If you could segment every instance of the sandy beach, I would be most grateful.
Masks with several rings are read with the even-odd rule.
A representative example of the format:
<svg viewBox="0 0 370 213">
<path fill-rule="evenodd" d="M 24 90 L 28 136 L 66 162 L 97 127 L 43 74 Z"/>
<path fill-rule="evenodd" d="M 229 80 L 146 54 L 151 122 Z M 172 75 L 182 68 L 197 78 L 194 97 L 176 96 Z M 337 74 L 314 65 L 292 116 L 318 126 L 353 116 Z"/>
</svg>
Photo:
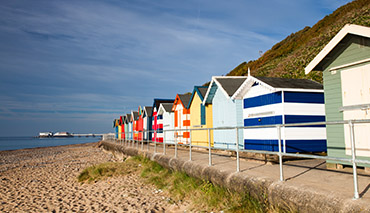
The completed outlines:
<svg viewBox="0 0 370 213">
<path fill-rule="evenodd" d="M 97 143 L 83 144 L 9 151 L 0 151 L 0 212 L 183 212 L 184 206 L 177 206 L 169 203 L 165 192 L 159 192 L 154 186 L 146 184 L 135 174 L 131 174 L 117 177 L 113 177 L 90 184 L 82 184 L 77 181 L 78 174 L 85 168 L 92 165 L 110 161 L 119 161 L 115 157 L 97 148 Z"/>
</svg>

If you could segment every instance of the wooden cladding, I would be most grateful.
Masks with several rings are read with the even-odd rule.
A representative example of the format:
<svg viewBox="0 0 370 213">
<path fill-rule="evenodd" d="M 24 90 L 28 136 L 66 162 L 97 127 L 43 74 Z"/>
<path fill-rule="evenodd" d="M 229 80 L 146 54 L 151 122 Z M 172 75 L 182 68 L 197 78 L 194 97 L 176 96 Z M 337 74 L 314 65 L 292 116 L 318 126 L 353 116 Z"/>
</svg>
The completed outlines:
<svg viewBox="0 0 370 213">
<path fill-rule="evenodd" d="M 183 126 L 190 126 L 190 120 L 184 120 L 183 122 Z"/>
<path fill-rule="evenodd" d="M 175 113 L 174 120 L 174 126 L 177 127 L 178 127 L 178 111 L 173 112 Z"/>
<path fill-rule="evenodd" d="M 190 138 L 190 132 L 183 132 L 183 138 Z"/>
</svg>

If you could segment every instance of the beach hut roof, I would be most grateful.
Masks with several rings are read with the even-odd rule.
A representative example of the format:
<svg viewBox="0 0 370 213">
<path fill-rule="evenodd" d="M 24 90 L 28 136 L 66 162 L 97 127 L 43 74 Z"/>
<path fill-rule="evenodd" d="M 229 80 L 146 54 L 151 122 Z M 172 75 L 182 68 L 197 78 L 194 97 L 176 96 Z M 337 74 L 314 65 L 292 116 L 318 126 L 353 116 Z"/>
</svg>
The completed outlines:
<svg viewBox="0 0 370 213">
<path fill-rule="evenodd" d="M 290 79 L 286 78 L 264 77 L 258 77 L 248 76 L 248 78 L 240 87 L 231 98 L 234 99 L 242 99 L 244 94 L 254 85 L 257 84 L 261 85 L 268 89 L 272 92 L 279 91 L 292 91 L 301 92 L 305 91 L 318 92 L 322 92 L 323 88 L 322 84 L 311 80 L 305 79 Z"/>
<path fill-rule="evenodd" d="M 165 110 L 169 112 L 170 111 L 172 111 L 172 103 L 163 103 L 161 104 Z"/>
<path fill-rule="evenodd" d="M 126 114 L 126 121 L 127 123 L 131 122 L 131 114 Z"/>
<path fill-rule="evenodd" d="M 123 118 L 124 120 L 123 116 L 120 116 L 119 123 L 119 125 L 122 125 L 123 123 Z"/>
<path fill-rule="evenodd" d="M 162 103 L 172 103 L 176 100 L 172 99 L 154 99 L 152 110 L 151 116 L 153 116 L 154 109 L 158 110 L 159 109 L 159 105 Z"/>
<path fill-rule="evenodd" d="M 305 79 L 292 79 L 284 78 L 266 77 L 254 77 L 261 81 L 275 88 L 287 88 L 306 89 L 319 89 L 319 90 L 323 89 L 323 88 L 322 84 L 319 83 L 311 80 Z"/>
<path fill-rule="evenodd" d="M 204 98 L 203 104 L 208 103 L 210 103 L 214 96 L 216 91 L 215 87 L 213 87 L 213 85 L 217 85 L 217 89 L 218 88 L 223 92 L 225 96 L 229 97 L 229 98 L 233 96 L 233 95 L 239 88 L 247 78 L 246 76 L 213 76 L 210 84 L 208 87 L 207 92 Z"/>
<path fill-rule="evenodd" d="M 176 97 L 175 101 L 173 102 L 172 111 L 175 111 L 175 106 L 180 102 L 185 109 L 188 109 L 188 107 L 192 94 L 188 93 L 184 94 L 177 94 Z"/>
<path fill-rule="evenodd" d="M 135 120 L 135 121 L 139 119 L 139 115 L 138 111 L 132 111 L 132 115 L 131 119 Z"/>
<path fill-rule="evenodd" d="M 139 116 L 142 116 L 143 112 L 143 109 L 140 105 L 138 108 L 138 112 Z"/>
<path fill-rule="evenodd" d="M 190 101 L 191 95 L 192 94 L 179 94 L 179 96 L 178 94 L 179 98 L 183 104 L 186 109 Z"/>
<path fill-rule="evenodd" d="M 307 74 L 313 70 L 318 71 L 323 71 L 325 68 L 325 64 L 330 60 L 332 60 L 331 56 L 335 57 L 336 49 L 342 48 L 341 44 L 345 44 L 347 42 L 347 38 L 351 36 L 360 36 L 369 39 L 370 37 L 370 29 L 369 27 L 359 26 L 360 25 L 346 24 L 338 33 L 320 52 L 307 66 L 305 69 L 305 73 Z"/>
<path fill-rule="evenodd" d="M 227 92 L 228 96 L 232 96 L 237 90 L 244 81 L 245 81 L 246 77 L 241 77 L 243 78 L 217 78 L 217 80 L 221 85 L 223 89 Z"/>
<path fill-rule="evenodd" d="M 159 114 L 163 114 L 163 112 L 173 112 L 172 109 L 173 104 L 171 103 L 161 103 L 158 111 Z"/>
<path fill-rule="evenodd" d="M 208 88 L 207 86 L 194 86 L 193 92 L 189 101 L 187 108 L 190 108 L 190 105 L 196 93 L 197 93 L 201 100 L 202 101 L 203 101 Z"/>
<path fill-rule="evenodd" d="M 206 94 L 208 87 L 206 86 L 200 86 L 202 87 L 198 87 L 199 93 L 201 95 L 201 99 L 203 100 Z"/>
<path fill-rule="evenodd" d="M 144 113 L 143 117 L 147 116 L 151 116 L 152 114 L 152 109 L 154 109 L 150 106 L 146 106 L 144 107 L 143 108 L 143 113 Z"/>
</svg>

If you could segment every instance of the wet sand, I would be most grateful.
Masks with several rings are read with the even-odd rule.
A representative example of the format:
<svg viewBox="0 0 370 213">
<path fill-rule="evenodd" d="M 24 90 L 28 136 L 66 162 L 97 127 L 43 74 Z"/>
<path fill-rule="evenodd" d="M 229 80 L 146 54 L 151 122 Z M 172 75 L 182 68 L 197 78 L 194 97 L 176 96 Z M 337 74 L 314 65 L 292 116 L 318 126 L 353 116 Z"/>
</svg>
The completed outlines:
<svg viewBox="0 0 370 213">
<path fill-rule="evenodd" d="M 168 203 L 168 198 L 165 193 L 157 190 L 154 186 L 146 184 L 135 174 L 131 174 L 117 177 L 113 177 L 90 184 L 82 184 L 77 181 L 77 177 L 84 168 L 92 165 L 110 161 L 119 161 L 115 157 L 97 148 L 97 143 L 82 144 L 53 147 L 39 148 L 0 152 L 0 212 L 182 212 L 186 209 L 186 205 L 180 206 Z"/>
</svg>

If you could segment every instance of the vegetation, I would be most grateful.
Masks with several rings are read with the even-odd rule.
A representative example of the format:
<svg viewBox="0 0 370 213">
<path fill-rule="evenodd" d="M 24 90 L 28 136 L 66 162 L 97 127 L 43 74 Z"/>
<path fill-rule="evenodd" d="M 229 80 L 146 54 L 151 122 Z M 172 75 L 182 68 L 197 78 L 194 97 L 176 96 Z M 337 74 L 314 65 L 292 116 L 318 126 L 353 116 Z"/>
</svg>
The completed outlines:
<svg viewBox="0 0 370 213">
<path fill-rule="evenodd" d="M 164 168 L 159 164 L 141 156 L 137 156 L 123 162 L 110 162 L 92 166 L 85 169 L 78 177 L 78 181 L 91 183 L 109 177 L 119 175 L 123 175 L 135 172 L 141 176 L 146 183 L 153 184 L 159 189 L 166 191 L 170 194 L 171 198 L 169 202 L 173 203 L 180 202 L 183 200 L 191 200 L 194 210 L 208 211 L 206 212 L 214 211 L 235 212 L 274 212 L 278 210 L 269 208 L 267 201 L 261 202 L 250 196 L 247 192 L 241 193 L 232 192 L 225 188 L 214 185 L 211 182 L 194 178 L 187 175 L 186 173 L 173 171 Z"/>
<path fill-rule="evenodd" d="M 79 182 L 85 183 L 86 182 L 88 183 L 95 182 L 99 180 L 105 179 L 108 177 L 129 174 L 138 170 L 137 165 L 137 163 L 133 161 L 128 161 L 124 162 L 108 162 L 96 165 L 94 165 L 84 169 L 79 175 L 77 178 Z"/>
<path fill-rule="evenodd" d="M 314 80 L 322 83 L 322 72 L 312 72 L 308 75 L 304 75 L 304 69 L 334 36 L 347 24 L 355 24 L 365 26 L 370 26 L 370 1 L 366 0 L 356 0 L 339 8 L 331 14 L 325 17 L 312 27 L 307 27 L 295 33 L 293 33 L 283 40 L 275 45 L 269 50 L 264 53 L 261 57 L 256 60 L 242 63 L 227 74 L 229 76 L 240 76 L 247 75 L 248 67 L 251 69 L 251 75 L 256 76 L 282 77 L 287 78 L 305 78 Z"/>
<path fill-rule="evenodd" d="M 157 163 L 144 158 L 138 157 L 136 159 L 140 161 L 144 166 L 141 175 L 147 182 L 153 184 L 160 189 L 167 190 L 175 202 L 183 200 L 191 200 L 195 209 L 207 211 L 207 212 L 221 210 L 228 212 L 265 212 L 269 209 L 267 203 L 262 203 L 252 197 L 247 193 L 240 193 L 232 192 L 222 187 L 217 186 L 208 181 L 198 179 L 188 176 L 186 173 L 168 170 L 164 168 Z"/>
</svg>

